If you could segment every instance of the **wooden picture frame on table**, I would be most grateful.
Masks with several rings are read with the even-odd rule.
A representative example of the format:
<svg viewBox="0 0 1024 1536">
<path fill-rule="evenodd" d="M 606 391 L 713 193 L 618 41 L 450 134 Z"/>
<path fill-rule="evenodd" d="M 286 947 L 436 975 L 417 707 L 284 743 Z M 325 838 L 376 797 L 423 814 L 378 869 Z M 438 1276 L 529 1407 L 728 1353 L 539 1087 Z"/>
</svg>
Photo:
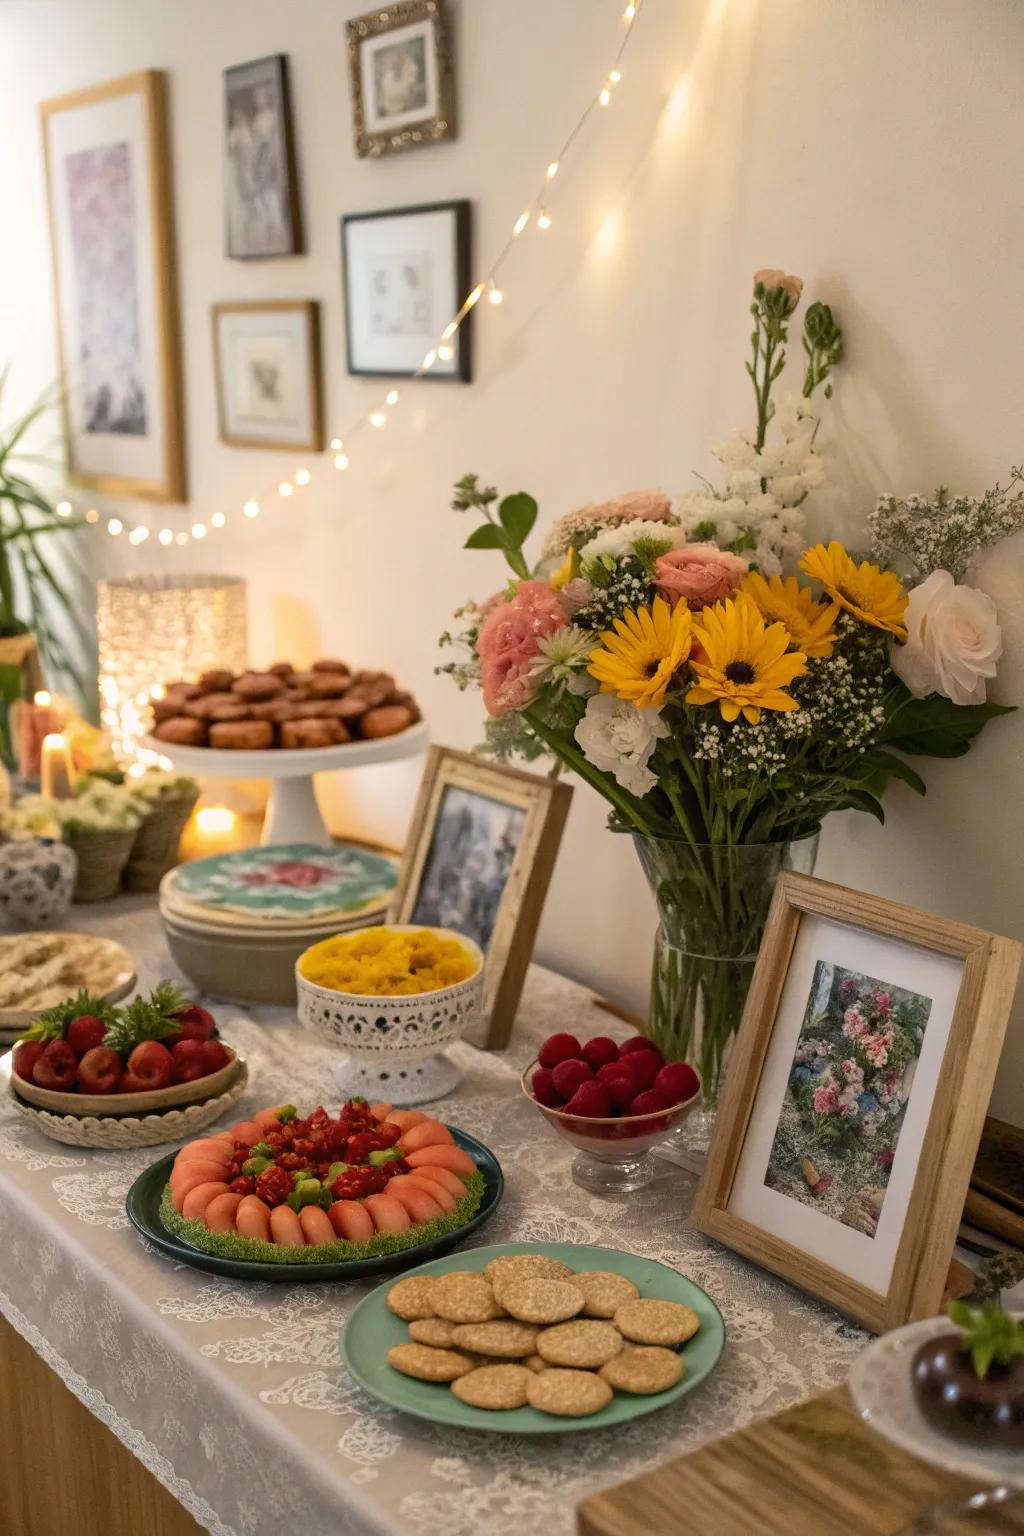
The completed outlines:
<svg viewBox="0 0 1024 1536">
<path fill-rule="evenodd" d="M 572 788 L 557 780 L 512 769 L 471 754 L 436 746 L 430 749 L 389 918 L 390 922 L 452 928 L 475 939 L 486 954 L 481 1025 L 467 1039 L 487 1049 L 502 1049 L 509 1040 L 572 795 Z"/>
<path fill-rule="evenodd" d="M 469 309 L 445 345 L 437 345 L 454 318 L 462 312 L 472 279 L 472 206 L 467 199 L 456 200 L 342 215 L 341 226 L 342 273 L 346 334 L 346 358 L 348 374 L 384 378 L 413 378 L 433 382 L 471 382 L 472 375 L 473 308 Z"/>
<path fill-rule="evenodd" d="M 976 928 L 806 876 L 785 872 L 778 881 L 745 1010 L 732 1055 L 692 1219 L 701 1230 L 794 1285 L 822 1299 L 877 1333 L 939 1311 L 1006 1026 L 1021 956 L 1020 944 Z"/>
<path fill-rule="evenodd" d="M 453 50 L 445 0 L 400 0 L 346 22 L 355 147 L 359 156 L 379 157 L 456 136 Z"/>
<path fill-rule="evenodd" d="M 315 300 L 216 302 L 211 308 L 213 346 L 220 440 L 228 446 L 320 452 L 324 444 L 319 304 Z"/>
<path fill-rule="evenodd" d="M 186 495 L 180 350 L 165 73 L 147 69 L 40 103 L 53 270 L 59 363 L 62 377 L 68 475 L 74 482 L 108 494 L 171 501 Z"/>
<path fill-rule="evenodd" d="M 225 227 L 225 253 L 229 259 L 256 260 L 302 254 L 303 232 L 287 56 L 276 54 L 224 69 Z"/>
</svg>

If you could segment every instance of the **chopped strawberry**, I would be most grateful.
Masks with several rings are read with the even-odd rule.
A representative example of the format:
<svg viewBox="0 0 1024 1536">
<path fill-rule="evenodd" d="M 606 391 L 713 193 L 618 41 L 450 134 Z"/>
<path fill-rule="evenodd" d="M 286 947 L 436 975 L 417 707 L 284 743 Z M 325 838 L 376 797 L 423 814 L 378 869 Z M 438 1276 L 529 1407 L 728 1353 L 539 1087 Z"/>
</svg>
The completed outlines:
<svg viewBox="0 0 1024 1536">
<path fill-rule="evenodd" d="M 256 1195 L 272 1207 L 284 1204 L 292 1190 L 292 1178 L 282 1167 L 273 1166 L 264 1170 L 256 1178 L 254 1188 Z"/>
<path fill-rule="evenodd" d="M 348 1140 L 345 1150 L 345 1161 L 354 1164 L 360 1164 L 365 1162 L 370 1151 L 375 1150 L 373 1134 L 367 1132 L 359 1132 Z"/>
<path fill-rule="evenodd" d="M 231 1193 L 239 1194 L 243 1196 L 253 1194 L 256 1189 L 256 1180 L 250 1176 L 240 1176 L 233 1179 L 228 1186 Z"/>
</svg>

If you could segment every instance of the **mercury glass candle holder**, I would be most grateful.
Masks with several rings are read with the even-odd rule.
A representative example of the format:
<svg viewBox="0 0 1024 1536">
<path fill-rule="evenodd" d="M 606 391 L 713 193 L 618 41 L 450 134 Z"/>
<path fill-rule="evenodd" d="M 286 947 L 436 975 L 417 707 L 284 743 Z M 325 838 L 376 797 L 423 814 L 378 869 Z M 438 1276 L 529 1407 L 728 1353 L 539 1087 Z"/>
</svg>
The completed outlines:
<svg viewBox="0 0 1024 1536">
<path fill-rule="evenodd" d="M 97 615 L 101 720 L 111 737 L 113 751 L 120 762 L 138 757 L 138 742 L 149 730 L 149 704 L 166 682 L 179 679 L 191 682 L 206 670 L 217 666 L 240 672 L 247 663 L 246 583 L 238 577 L 184 574 L 110 579 L 99 581 Z"/>
</svg>

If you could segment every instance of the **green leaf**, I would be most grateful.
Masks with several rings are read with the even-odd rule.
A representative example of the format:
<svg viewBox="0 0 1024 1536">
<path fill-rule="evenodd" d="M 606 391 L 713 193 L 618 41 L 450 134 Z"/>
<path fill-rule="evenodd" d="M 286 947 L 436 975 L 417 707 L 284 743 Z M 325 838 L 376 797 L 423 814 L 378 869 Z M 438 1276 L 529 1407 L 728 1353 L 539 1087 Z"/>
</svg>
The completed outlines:
<svg viewBox="0 0 1024 1536">
<path fill-rule="evenodd" d="M 926 784 L 919 774 L 908 764 L 892 753 L 880 749 L 876 749 L 864 755 L 861 760 L 864 766 L 872 770 L 872 776 L 878 775 L 900 779 L 922 796 L 926 793 Z"/>
<path fill-rule="evenodd" d="M 864 811 L 874 816 L 880 823 L 884 824 L 885 818 L 883 807 L 876 797 L 865 789 L 850 785 L 845 791 L 844 802 L 847 807 Z"/>
<path fill-rule="evenodd" d="M 971 743 L 989 721 L 1013 711 L 1013 707 L 989 703 L 973 705 L 958 705 L 938 695 L 916 700 L 907 691 L 903 700 L 899 702 L 880 732 L 878 742 L 908 754 L 951 758 L 964 755 L 969 749 Z"/>
<path fill-rule="evenodd" d="M 521 547 L 532 530 L 538 514 L 538 505 L 534 498 L 524 491 L 505 497 L 499 505 L 498 514 L 502 525 L 509 535 L 510 544 Z"/>
<path fill-rule="evenodd" d="M 502 528 L 487 522 L 479 527 L 470 534 L 465 543 L 464 548 L 471 549 L 507 549 L 509 545 L 508 536 Z"/>
</svg>

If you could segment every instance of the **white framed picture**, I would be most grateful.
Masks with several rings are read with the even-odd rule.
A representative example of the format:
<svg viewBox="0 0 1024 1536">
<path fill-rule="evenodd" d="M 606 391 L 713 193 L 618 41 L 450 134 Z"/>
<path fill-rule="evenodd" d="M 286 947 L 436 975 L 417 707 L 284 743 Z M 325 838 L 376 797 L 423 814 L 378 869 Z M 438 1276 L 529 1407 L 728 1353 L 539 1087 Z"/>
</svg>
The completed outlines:
<svg viewBox="0 0 1024 1536">
<path fill-rule="evenodd" d="M 212 312 L 214 356 L 221 441 L 233 446 L 319 451 L 323 444 L 319 325 L 319 306 L 313 301 L 269 301 L 214 304 Z"/>
<path fill-rule="evenodd" d="M 341 220 L 348 373 L 406 378 L 415 374 L 463 303 L 471 280 L 471 226 L 469 201 L 457 201 L 347 215 Z M 438 355 L 424 378 L 469 381 L 471 377 L 472 312 L 468 313 L 451 341 L 451 356 Z"/>
<path fill-rule="evenodd" d="M 357 18 L 347 23 L 356 150 L 360 156 L 379 155 L 454 136 L 453 64 L 444 0 L 400 0 L 394 4 Z"/>
<path fill-rule="evenodd" d="M 185 494 L 178 328 L 164 73 L 143 71 L 41 103 L 60 363 L 64 384 L 68 473 L 75 481 L 111 494 L 180 501 Z"/>
</svg>

